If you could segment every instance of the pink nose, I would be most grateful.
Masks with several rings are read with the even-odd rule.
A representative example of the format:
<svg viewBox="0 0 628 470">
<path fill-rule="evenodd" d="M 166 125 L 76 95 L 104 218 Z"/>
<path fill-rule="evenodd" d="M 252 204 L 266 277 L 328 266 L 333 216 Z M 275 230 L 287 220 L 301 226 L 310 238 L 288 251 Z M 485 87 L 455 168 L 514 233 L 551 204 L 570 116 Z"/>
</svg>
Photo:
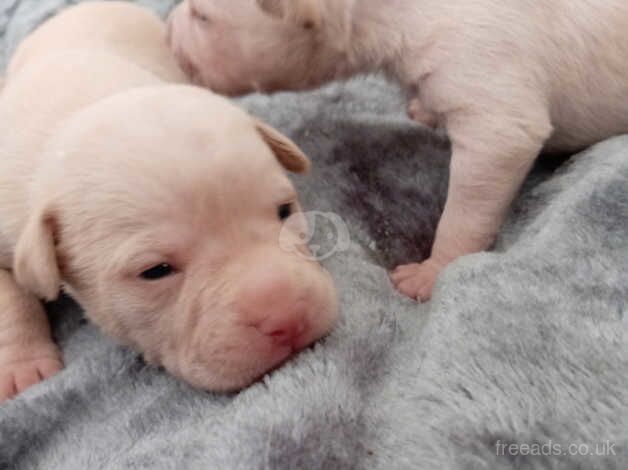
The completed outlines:
<svg viewBox="0 0 628 470">
<path fill-rule="evenodd" d="M 245 318 L 246 323 L 255 327 L 262 333 L 267 336 L 276 344 L 282 346 L 298 346 L 299 339 L 303 337 L 308 328 L 307 313 L 307 305 L 303 300 L 299 300 L 294 287 L 285 274 L 268 272 L 253 272 L 247 273 L 244 285 L 244 291 L 238 300 L 237 306 Z"/>
<path fill-rule="evenodd" d="M 260 332 L 272 339 L 273 342 L 279 346 L 291 346 L 296 347 L 299 339 L 306 330 L 306 325 L 302 315 L 299 313 L 290 314 L 285 316 L 276 312 L 272 312 L 270 317 L 257 326 Z"/>
</svg>

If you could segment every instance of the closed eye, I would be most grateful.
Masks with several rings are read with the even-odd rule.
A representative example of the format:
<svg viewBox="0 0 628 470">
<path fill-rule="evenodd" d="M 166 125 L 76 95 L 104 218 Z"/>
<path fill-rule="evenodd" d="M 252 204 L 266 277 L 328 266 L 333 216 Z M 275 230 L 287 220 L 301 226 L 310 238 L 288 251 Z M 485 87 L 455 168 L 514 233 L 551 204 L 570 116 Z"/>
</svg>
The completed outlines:
<svg viewBox="0 0 628 470">
<path fill-rule="evenodd" d="M 209 23 L 209 17 L 196 8 L 193 4 L 192 6 L 191 4 L 190 9 L 192 17 L 199 21 L 203 23 Z"/>
<path fill-rule="evenodd" d="M 173 266 L 167 263 L 161 263 L 144 271 L 140 274 L 140 278 L 147 281 L 156 281 L 167 277 L 177 273 Z"/>
</svg>

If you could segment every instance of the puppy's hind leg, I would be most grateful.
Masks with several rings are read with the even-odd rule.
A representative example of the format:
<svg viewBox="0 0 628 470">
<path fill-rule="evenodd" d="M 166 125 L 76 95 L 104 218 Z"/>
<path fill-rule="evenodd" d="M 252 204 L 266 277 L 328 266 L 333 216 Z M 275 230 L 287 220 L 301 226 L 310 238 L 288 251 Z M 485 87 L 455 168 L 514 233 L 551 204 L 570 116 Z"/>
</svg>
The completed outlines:
<svg viewBox="0 0 628 470">
<path fill-rule="evenodd" d="M 0 268 L 0 403 L 20 393 L 29 387 L 57 373 L 62 367 L 61 355 L 59 350 L 52 340 L 48 321 L 42 305 L 38 299 L 22 290 L 15 282 L 10 272 Z"/>
</svg>

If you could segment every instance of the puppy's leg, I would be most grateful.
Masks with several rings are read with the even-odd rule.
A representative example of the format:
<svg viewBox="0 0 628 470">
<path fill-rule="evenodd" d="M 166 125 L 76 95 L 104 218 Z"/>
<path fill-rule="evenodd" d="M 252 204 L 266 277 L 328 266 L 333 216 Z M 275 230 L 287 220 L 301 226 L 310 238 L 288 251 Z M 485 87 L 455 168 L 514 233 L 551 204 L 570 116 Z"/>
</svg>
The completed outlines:
<svg viewBox="0 0 628 470">
<path fill-rule="evenodd" d="M 0 403 L 20 393 L 29 387 L 57 373 L 62 367 L 60 351 L 51 338 L 49 323 L 43 308 L 38 299 L 22 290 L 15 282 L 10 272 L 0 268 Z"/>
<path fill-rule="evenodd" d="M 414 98 L 409 101 L 407 108 L 407 114 L 409 118 L 429 128 L 434 129 L 438 128 L 438 118 L 437 114 L 426 109 L 422 105 L 421 101 L 417 98 Z"/>
<path fill-rule="evenodd" d="M 413 298 L 424 301 L 429 299 L 438 274 L 449 263 L 460 256 L 487 249 L 494 240 L 512 201 L 551 131 L 549 118 L 541 106 L 531 119 L 500 117 L 496 114 L 490 116 L 474 115 L 448 116 L 448 128 L 453 150 L 450 172 L 449 191 L 444 211 L 438 226 L 435 240 L 430 258 L 421 263 L 400 266 L 390 275 L 398 290 Z"/>
</svg>

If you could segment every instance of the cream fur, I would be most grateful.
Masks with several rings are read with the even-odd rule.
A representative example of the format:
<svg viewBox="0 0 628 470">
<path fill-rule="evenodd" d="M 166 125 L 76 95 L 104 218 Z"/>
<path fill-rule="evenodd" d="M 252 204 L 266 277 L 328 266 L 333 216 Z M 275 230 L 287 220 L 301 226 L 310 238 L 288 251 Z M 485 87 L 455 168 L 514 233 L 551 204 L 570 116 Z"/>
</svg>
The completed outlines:
<svg viewBox="0 0 628 470">
<path fill-rule="evenodd" d="M 12 124 L 0 132 L 0 301 L 0 402 L 58 371 L 62 367 L 60 353 L 51 339 L 47 320 L 37 297 L 54 300 L 61 286 L 83 306 L 87 315 L 106 332 L 141 352 L 149 362 L 160 365 L 195 386 L 218 391 L 241 388 L 329 331 L 338 315 L 331 277 L 316 263 L 280 248 L 279 239 L 292 236 L 296 247 L 307 253 L 299 238 L 302 224 L 287 234 L 276 212 L 279 205 L 292 203 L 296 218 L 301 218 L 296 193 L 284 170 L 305 172 L 310 164 L 304 154 L 284 136 L 209 91 L 188 85 L 167 47 L 165 26 L 148 11 L 124 2 L 89 2 L 67 10 L 35 31 L 16 53 L 0 98 L 0 121 Z M 140 273 L 166 262 L 175 268 L 171 275 L 149 282 Z"/>
<path fill-rule="evenodd" d="M 402 266 L 391 275 L 397 287 L 408 296 L 427 300 L 440 270 L 459 256 L 489 248 L 515 195 L 541 148 L 567 153 L 628 130 L 628 4 L 623 0 L 594 1 L 590 0 L 390 0 L 253 0 L 234 3 L 227 0 L 186 0 L 171 14 L 170 37 L 173 49 L 193 79 L 221 93 L 235 94 L 255 90 L 305 89 L 361 73 L 381 71 L 401 84 L 410 99 L 409 115 L 425 125 L 446 127 L 453 149 L 449 194 L 430 258 L 423 263 Z"/>
</svg>

